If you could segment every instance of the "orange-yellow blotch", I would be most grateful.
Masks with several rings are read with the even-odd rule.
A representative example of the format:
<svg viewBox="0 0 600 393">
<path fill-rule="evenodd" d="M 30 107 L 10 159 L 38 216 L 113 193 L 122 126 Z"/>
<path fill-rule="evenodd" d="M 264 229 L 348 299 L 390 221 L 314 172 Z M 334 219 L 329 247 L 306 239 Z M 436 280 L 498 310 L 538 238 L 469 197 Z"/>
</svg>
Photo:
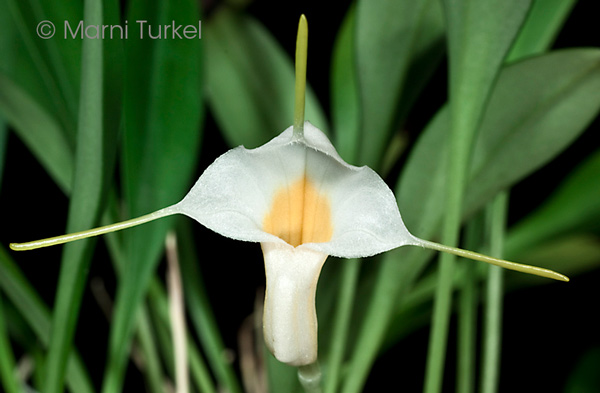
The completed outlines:
<svg viewBox="0 0 600 393">
<path fill-rule="evenodd" d="M 320 194 L 309 179 L 305 176 L 292 184 L 277 191 L 273 199 L 270 211 L 266 215 L 263 222 L 263 230 L 280 238 L 295 247 L 304 243 L 314 243 L 327 242 L 331 239 L 333 232 L 331 217 L 330 203 L 326 195 Z"/>
</svg>

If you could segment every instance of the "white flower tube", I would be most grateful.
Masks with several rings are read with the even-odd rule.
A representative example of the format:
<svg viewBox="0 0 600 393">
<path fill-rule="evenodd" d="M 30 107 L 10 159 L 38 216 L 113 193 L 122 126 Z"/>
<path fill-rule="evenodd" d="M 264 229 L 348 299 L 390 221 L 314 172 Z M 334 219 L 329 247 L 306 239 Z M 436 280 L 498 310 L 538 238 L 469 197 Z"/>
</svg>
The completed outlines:
<svg viewBox="0 0 600 393">
<path fill-rule="evenodd" d="M 272 243 L 262 243 L 267 283 L 263 319 L 263 329 L 265 343 L 271 352 L 279 361 L 296 366 L 300 366 L 314 363 L 317 359 L 317 319 L 315 305 L 315 299 L 318 277 L 328 255 L 307 249 L 295 248 L 288 244 Z"/>
</svg>

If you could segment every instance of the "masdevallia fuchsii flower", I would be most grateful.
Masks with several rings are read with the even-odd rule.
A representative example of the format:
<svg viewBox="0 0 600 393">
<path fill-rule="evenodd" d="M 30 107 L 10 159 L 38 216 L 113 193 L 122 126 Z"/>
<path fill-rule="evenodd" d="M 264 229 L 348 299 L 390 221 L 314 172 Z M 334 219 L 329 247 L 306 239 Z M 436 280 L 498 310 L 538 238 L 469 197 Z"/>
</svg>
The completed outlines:
<svg viewBox="0 0 600 393">
<path fill-rule="evenodd" d="M 310 365 L 317 361 L 317 322 L 315 304 L 316 287 L 322 266 L 329 255 L 344 258 L 367 257 L 406 245 L 421 246 L 499 265 L 507 268 L 565 281 L 567 277 L 549 270 L 513 263 L 419 239 L 411 234 L 404 225 L 393 193 L 377 173 L 365 166 L 357 167 L 345 162 L 323 132 L 308 122 L 303 122 L 304 102 L 304 75 L 297 75 L 297 108 L 295 124 L 264 145 L 250 150 L 240 146 L 225 153 L 207 168 L 187 195 L 179 203 L 138 218 L 84 232 L 22 244 L 11 244 L 12 250 L 25 250 L 66 242 L 130 227 L 172 214 L 184 214 L 223 236 L 238 240 L 261 243 L 264 258 L 267 291 L 264 305 L 263 326 L 266 345 L 278 360 L 294 366 Z"/>
</svg>

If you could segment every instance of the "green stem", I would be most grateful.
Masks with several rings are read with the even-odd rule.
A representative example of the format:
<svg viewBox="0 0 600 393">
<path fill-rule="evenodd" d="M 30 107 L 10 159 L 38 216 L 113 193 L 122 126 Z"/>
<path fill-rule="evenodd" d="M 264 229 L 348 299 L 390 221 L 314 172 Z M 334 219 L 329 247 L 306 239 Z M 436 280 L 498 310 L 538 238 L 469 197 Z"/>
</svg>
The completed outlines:
<svg viewBox="0 0 600 393">
<path fill-rule="evenodd" d="M 189 379 L 187 347 L 187 340 L 183 294 L 182 281 L 180 272 L 176 238 L 174 233 L 168 233 L 166 242 L 168 269 L 167 274 L 169 309 L 172 344 L 174 355 L 175 381 L 176 393 L 189 393 Z"/>
<path fill-rule="evenodd" d="M 461 116 L 460 109 L 452 99 L 455 94 L 451 94 L 452 121 L 451 128 L 448 159 L 445 212 L 442 234 L 442 243 L 452 246 L 457 245 L 459 237 L 463 198 L 474 130 L 468 116 Z M 452 288 L 455 261 L 455 257 L 449 254 L 443 254 L 440 259 L 439 281 L 435 296 L 425 378 L 425 391 L 429 393 L 436 393 L 441 391 L 446 352 L 448 328 L 451 310 Z"/>
<path fill-rule="evenodd" d="M 490 266 L 487 273 L 486 286 L 486 299 L 484 311 L 484 319 L 481 389 L 481 393 L 495 393 L 498 388 L 500 360 L 503 292 L 503 270 L 496 266 Z M 491 206 L 490 240 L 490 254 L 500 257 L 503 249 L 506 220 L 506 214 L 508 203 L 508 194 L 505 192 L 496 197 Z"/>
<path fill-rule="evenodd" d="M 451 308 L 452 286 L 452 279 L 454 271 L 455 258 L 445 254 L 441 256 L 438 280 L 438 284 L 435 295 L 432 322 L 427 360 L 424 392 L 431 393 L 440 392 L 442 383 L 446 351 L 446 347 L 449 319 Z"/>
<path fill-rule="evenodd" d="M 3 306 L 3 296 L 0 292 L 0 379 L 1 385 L 7 393 L 21 393 L 21 388 L 15 372 L 16 369 L 15 364 L 14 355 L 11 348 L 9 336 L 6 327 Z"/>
<path fill-rule="evenodd" d="M 320 386 L 321 382 L 321 370 L 318 362 L 317 362 L 304 366 L 298 367 L 298 377 L 306 393 L 321 393 L 322 391 Z"/>
<path fill-rule="evenodd" d="M 342 278 L 338 296 L 338 301 L 336 305 L 336 312 L 334 318 L 334 322 L 331 347 L 329 353 L 329 357 L 327 377 L 325 383 L 325 393 L 334 393 L 337 389 L 341 371 L 342 365 L 350 323 L 358 279 L 361 265 L 358 260 L 343 261 L 342 272 Z"/>
<path fill-rule="evenodd" d="M 144 357 L 144 368 L 139 370 L 144 373 L 148 386 L 148 390 L 152 393 L 157 393 L 161 391 L 164 378 L 162 372 L 158 352 L 156 346 L 156 340 L 152 332 L 151 326 L 150 313 L 147 306 L 143 305 L 139 313 L 138 320 L 136 324 L 136 336 L 139 347 Z M 126 262 L 120 240 L 114 232 L 105 237 L 113 266 L 118 279 L 121 277 Z M 113 196 L 110 201 L 110 207 L 103 216 L 102 222 L 114 222 L 117 218 L 116 209 L 117 201 Z M 148 302 L 152 305 L 152 298 Z"/>
<path fill-rule="evenodd" d="M 189 337 L 188 342 L 189 360 L 191 376 L 197 387 L 198 391 L 206 393 L 216 393 L 217 391 L 214 386 L 210 373 L 208 372 L 208 368 L 201 356 L 199 351 L 192 339 Z"/>
<path fill-rule="evenodd" d="M 191 222 L 187 220 L 180 223 L 177 233 L 180 244 L 181 264 L 184 294 L 189 311 L 191 325 L 195 329 L 205 353 L 208 362 L 219 384 L 226 390 L 232 393 L 237 393 L 242 391 L 233 368 L 223 355 L 225 347 L 205 289 L 204 280 L 198 262 L 202 262 L 194 249 L 195 240 L 190 229 Z"/>
<path fill-rule="evenodd" d="M 462 393 L 469 393 L 474 392 L 475 372 L 475 352 L 477 325 L 477 266 L 469 263 L 466 267 L 465 281 L 460 291 L 458 309 L 458 352 L 457 387 L 456 391 Z"/>
<path fill-rule="evenodd" d="M 479 266 L 468 262 L 465 266 L 461 266 L 465 271 L 464 277 L 460 289 L 458 307 L 458 348 L 457 387 L 456 391 L 462 393 L 470 393 L 475 391 L 475 365 L 477 333 L 477 313 L 478 295 L 477 291 L 478 277 L 477 271 Z M 479 219 L 475 219 L 468 224 L 466 232 L 466 243 L 469 248 L 478 248 L 481 244 L 481 234 L 484 223 Z"/>
<path fill-rule="evenodd" d="M 156 346 L 157 340 L 152 333 L 150 316 L 156 316 L 155 327 L 166 322 L 167 316 L 166 295 L 158 280 L 154 279 L 149 288 L 148 295 L 148 304 L 158 312 L 150 313 L 146 305 L 142 306 L 136 327 L 137 340 L 144 355 L 145 367 L 143 371 L 147 379 L 148 387 L 151 392 L 159 392 L 163 390 L 164 379 L 160 365 L 160 358 Z M 194 341 L 189 339 L 187 347 L 189 354 L 189 358 L 191 375 L 200 392 L 212 393 L 216 391 L 207 368 L 201 357 Z M 106 237 L 109 250 L 117 276 L 121 275 L 125 261 L 122 248 L 116 233 L 112 233 Z M 111 203 L 112 211 L 104 215 L 103 222 L 116 222 L 116 200 L 112 198 Z"/>
<path fill-rule="evenodd" d="M 144 357 L 144 368 L 140 370 L 146 378 L 149 392 L 152 393 L 158 393 L 163 391 L 162 388 L 164 381 L 164 377 L 161 370 L 160 357 L 155 345 L 156 340 L 152 332 L 149 311 L 145 305 L 140 309 L 136 327 L 136 335 L 140 349 Z"/>
</svg>

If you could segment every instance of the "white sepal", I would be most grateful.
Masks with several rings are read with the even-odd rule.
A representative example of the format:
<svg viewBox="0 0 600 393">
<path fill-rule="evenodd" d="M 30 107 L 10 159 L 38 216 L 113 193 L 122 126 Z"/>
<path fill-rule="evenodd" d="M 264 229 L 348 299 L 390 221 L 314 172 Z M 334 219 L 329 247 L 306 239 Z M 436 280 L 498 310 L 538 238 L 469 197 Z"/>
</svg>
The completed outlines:
<svg viewBox="0 0 600 393">
<path fill-rule="evenodd" d="M 255 149 L 235 148 L 220 156 L 202 175 L 189 193 L 176 207 L 182 213 L 188 215 L 207 227 L 224 236 L 239 240 L 255 242 L 283 242 L 275 236 L 263 230 L 263 220 L 270 209 L 275 195 L 279 190 L 290 187 L 305 175 L 317 190 L 330 202 L 333 233 L 329 242 L 308 243 L 301 246 L 330 255 L 349 258 L 370 256 L 400 246 L 419 243 L 404 227 L 393 193 L 377 173 L 367 167 L 358 167 L 347 164 L 338 154 L 326 135 L 307 121 L 304 127 L 304 138 L 293 139 L 291 126 L 266 144 Z"/>
</svg>

